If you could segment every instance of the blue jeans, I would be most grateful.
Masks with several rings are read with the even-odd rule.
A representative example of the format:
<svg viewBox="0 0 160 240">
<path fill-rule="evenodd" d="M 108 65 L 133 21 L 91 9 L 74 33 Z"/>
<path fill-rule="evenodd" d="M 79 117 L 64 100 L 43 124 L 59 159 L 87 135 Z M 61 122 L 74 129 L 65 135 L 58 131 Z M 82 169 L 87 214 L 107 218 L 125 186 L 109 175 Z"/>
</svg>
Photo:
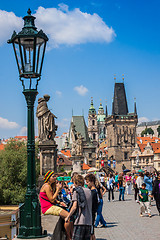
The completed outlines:
<svg viewBox="0 0 160 240">
<path fill-rule="evenodd" d="M 124 187 L 120 187 L 119 190 L 119 200 L 121 200 L 121 196 L 122 196 L 122 200 L 124 200 L 124 196 L 125 188 Z"/>
<path fill-rule="evenodd" d="M 95 223 L 95 226 L 98 226 L 99 225 L 99 221 L 102 225 L 106 225 L 106 221 L 104 219 L 102 215 L 103 201 L 103 199 L 100 199 L 100 203 L 99 203 L 97 211 L 97 215 Z"/>
</svg>

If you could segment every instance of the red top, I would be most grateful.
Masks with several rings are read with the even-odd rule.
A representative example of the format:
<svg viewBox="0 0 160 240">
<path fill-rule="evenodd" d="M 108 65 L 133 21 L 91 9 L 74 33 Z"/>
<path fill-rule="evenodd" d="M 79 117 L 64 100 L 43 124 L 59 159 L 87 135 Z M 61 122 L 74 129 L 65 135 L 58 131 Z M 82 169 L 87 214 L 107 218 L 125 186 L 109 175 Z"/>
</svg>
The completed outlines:
<svg viewBox="0 0 160 240">
<path fill-rule="evenodd" d="M 45 192 L 40 192 L 39 195 L 40 200 L 41 208 L 43 214 L 52 206 L 54 205 L 49 201 L 49 200 Z"/>
</svg>

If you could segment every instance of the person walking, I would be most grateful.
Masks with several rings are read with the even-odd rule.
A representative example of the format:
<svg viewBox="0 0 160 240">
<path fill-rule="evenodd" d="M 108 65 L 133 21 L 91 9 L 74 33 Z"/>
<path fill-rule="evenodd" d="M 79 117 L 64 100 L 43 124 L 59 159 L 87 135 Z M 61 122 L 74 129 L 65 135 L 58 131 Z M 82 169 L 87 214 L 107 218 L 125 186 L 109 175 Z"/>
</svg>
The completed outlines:
<svg viewBox="0 0 160 240">
<path fill-rule="evenodd" d="M 117 171 L 115 174 L 115 190 L 118 191 L 118 178 L 119 176 Z"/>
<path fill-rule="evenodd" d="M 73 202 L 72 206 L 68 215 L 65 219 L 65 222 L 68 222 L 70 217 L 72 217 L 75 212 L 77 211 L 76 218 L 74 224 L 74 226 L 72 240 L 77 240 L 75 239 L 82 240 L 90 240 L 91 236 L 92 215 L 92 195 L 90 189 L 86 188 L 84 188 L 84 180 L 83 176 L 79 175 L 77 175 L 73 178 L 73 182 L 75 187 L 72 198 L 72 202 Z"/>
<path fill-rule="evenodd" d="M 110 195 L 112 195 L 112 201 L 114 201 L 114 191 L 113 193 L 114 187 L 114 181 L 113 174 L 109 174 L 109 176 L 107 182 L 108 196 L 108 200 L 110 203 Z"/>
<path fill-rule="evenodd" d="M 134 175 L 133 182 L 133 187 L 135 192 L 134 195 L 135 201 L 138 202 L 137 196 L 138 198 L 139 189 L 138 189 L 136 181 L 138 177 L 135 173 Z"/>
<path fill-rule="evenodd" d="M 99 197 L 99 201 L 100 201 L 98 205 L 97 214 L 97 215 L 96 219 L 95 224 L 96 229 L 99 224 L 99 221 L 102 225 L 102 227 L 107 227 L 107 224 L 103 217 L 102 213 L 103 205 L 103 196 L 106 192 L 106 188 L 102 185 L 100 184 L 98 180 L 96 180 L 96 188 L 98 192 Z"/>
<path fill-rule="evenodd" d="M 154 196 L 156 203 L 157 209 L 159 213 L 159 217 L 160 215 L 160 172 L 157 173 L 157 178 L 154 182 L 153 185 L 152 196 Z"/>
<path fill-rule="evenodd" d="M 152 189 L 153 189 L 152 185 L 153 181 L 152 183 L 152 176 L 151 178 L 149 172 L 146 172 L 144 176 L 144 182 L 146 185 L 146 190 L 148 190 L 150 196 L 152 193 Z M 151 207 L 151 198 L 149 195 L 149 203 Z"/>
<path fill-rule="evenodd" d="M 150 218 L 151 216 L 151 211 L 149 202 L 148 198 L 149 194 L 148 190 L 146 188 L 146 184 L 144 183 L 142 183 L 142 186 L 139 191 L 140 203 L 140 216 L 143 217 L 143 213 L 147 213 Z"/>
<path fill-rule="evenodd" d="M 96 183 L 96 178 L 94 174 L 90 173 L 85 176 L 86 184 L 91 191 L 92 199 L 92 220 L 91 235 L 91 239 L 89 240 L 96 240 L 94 230 L 95 220 L 96 214 L 98 207 L 99 201 L 98 192 L 95 185 Z"/>
<path fill-rule="evenodd" d="M 125 175 L 126 187 L 126 191 L 127 195 L 130 195 L 131 193 L 131 174 L 129 173 L 127 173 L 126 177 Z"/>
<path fill-rule="evenodd" d="M 103 174 L 101 174 L 100 178 L 100 182 L 104 187 L 105 185 L 105 178 Z"/>
<path fill-rule="evenodd" d="M 119 201 L 121 201 L 121 197 L 124 202 L 125 185 L 126 187 L 125 180 L 121 174 L 118 179 L 119 189 Z"/>
<path fill-rule="evenodd" d="M 144 183 L 144 176 L 142 172 L 140 172 L 138 177 L 137 178 L 136 182 L 138 190 L 139 189 L 141 188 L 143 183 Z"/>
</svg>

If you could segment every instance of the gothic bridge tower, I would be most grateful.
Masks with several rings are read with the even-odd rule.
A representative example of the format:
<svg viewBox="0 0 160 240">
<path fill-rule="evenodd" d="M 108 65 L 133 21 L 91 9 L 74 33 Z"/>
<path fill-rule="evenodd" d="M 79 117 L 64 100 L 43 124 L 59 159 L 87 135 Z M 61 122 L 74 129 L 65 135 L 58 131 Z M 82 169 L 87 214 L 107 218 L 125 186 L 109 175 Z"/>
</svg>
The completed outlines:
<svg viewBox="0 0 160 240">
<path fill-rule="evenodd" d="M 115 83 L 114 90 L 114 96 L 112 106 L 112 115 L 108 115 L 106 118 L 107 137 L 108 147 L 108 157 L 111 161 L 111 167 L 113 167 L 113 160 L 117 161 L 116 162 L 116 170 L 120 172 L 123 170 L 124 166 L 129 169 L 131 168 L 130 156 L 132 151 L 135 146 L 136 140 L 136 127 L 138 120 L 136 107 L 136 103 L 133 104 L 135 104 L 134 109 L 134 113 L 129 113 L 128 111 L 128 107 L 125 90 L 124 83 Z"/>
</svg>

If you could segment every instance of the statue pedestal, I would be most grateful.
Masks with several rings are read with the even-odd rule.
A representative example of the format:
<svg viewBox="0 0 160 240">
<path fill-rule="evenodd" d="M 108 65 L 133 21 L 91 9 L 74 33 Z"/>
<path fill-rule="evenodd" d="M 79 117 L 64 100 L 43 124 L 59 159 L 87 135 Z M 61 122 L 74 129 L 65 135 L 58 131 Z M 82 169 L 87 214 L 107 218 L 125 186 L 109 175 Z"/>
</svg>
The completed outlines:
<svg viewBox="0 0 160 240">
<path fill-rule="evenodd" d="M 81 156 L 73 156 L 71 157 L 73 169 L 73 173 L 76 172 L 80 174 L 82 173 L 81 165 L 82 165 L 84 161 L 84 157 L 80 155 Z"/>
<path fill-rule="evenodd" d="M 51 170 L 55 172 L 57 172 L 57 146 L 55 142 L 51 140 L 47 140 L 49 141 L 40 142 L 38 148 L 39 146 L 40 152 L 40 176 L 44 176 L 47 171 Z"/>
</svg>

